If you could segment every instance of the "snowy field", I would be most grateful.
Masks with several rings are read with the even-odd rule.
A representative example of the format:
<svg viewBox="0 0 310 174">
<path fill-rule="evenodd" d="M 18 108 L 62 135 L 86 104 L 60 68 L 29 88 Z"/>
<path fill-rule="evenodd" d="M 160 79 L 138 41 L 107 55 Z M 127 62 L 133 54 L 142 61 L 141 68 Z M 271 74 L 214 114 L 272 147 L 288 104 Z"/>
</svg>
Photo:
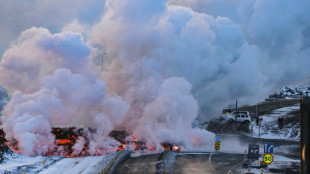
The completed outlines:
<svg viewBox="0 0 310 174">
<path fill-rule="evenodd" d="M 300 108 L 299 104 L 297 104 L 289 107 L 285 107 L 272 111 L 272 113 L 260 116 L 263 119 L 261 123 L 260 133 L 260 137 L 262 138 L 269 139 L 279 139 L 294 140 L 299 141 L 300 137 L 299 123 L 295 124 L 292 122 L 284 125 L 282 129 L 279 128 L 278 122 L 278 118 L 282 117 L 286 120 L 294 119 L 296 122 L 300 122 L 299 121 L 295 119 L 294 115 L 289 114 L 300 110 Z M 252 121 L 250 126 L 253 126 L 253 132 L 248 134 L 250 136 L 257 138 L 259 137 L 259 127 L 260 126 L 256 125 L 255 121 Z"/>
<path fill-rule="evenodd" d="M 127 151 L 123 151 L 119 154 L 115 153 L 108 156 L 96 156 L 75 158 L 53 157 L 44 157 L 40 156 L 32 157 L 25 156 L 14 153 L 5 155 L 6 160 L 0 166 L 0 174 L 11 172 L 11 174 L 19 173 L 36 174 L 72 174 L 76 173 L 81 174 L 92 174 L 100 172 L 103 172 L 105 168 L 108 168 L 110 164 L 116 162 L 112 160 L 116 160 L 121 158 L 129 152 Z"/>
</svg>

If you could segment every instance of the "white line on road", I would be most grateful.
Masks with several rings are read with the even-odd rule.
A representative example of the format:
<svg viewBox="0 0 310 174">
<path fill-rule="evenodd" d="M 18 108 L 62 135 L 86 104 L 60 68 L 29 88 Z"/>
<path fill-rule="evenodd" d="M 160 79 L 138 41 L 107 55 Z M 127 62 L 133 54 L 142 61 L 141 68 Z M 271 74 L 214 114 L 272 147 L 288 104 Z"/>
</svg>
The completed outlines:
<svg viewBox="0 0 310 174">
<path fill-rule="evenodd" d="M 213 173 L 214 172 L 216 171 L 213 165 L 212 164 L 211 159 L 212 155 L 212 151 L 209 157 L 209 161 L 208 159 L 210 167 Z"/>
</svg>

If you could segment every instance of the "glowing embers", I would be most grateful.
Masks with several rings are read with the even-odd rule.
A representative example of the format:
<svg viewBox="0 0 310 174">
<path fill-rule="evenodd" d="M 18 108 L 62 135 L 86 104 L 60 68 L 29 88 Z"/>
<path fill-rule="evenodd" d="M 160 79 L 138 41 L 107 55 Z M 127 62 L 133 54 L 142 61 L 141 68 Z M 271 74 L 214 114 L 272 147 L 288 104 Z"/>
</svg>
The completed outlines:
<svg viewBox="0 0 310 174">
<path fill-rule="evenodd" d="M 178 152 L 182 151 L 181 147 L 177 145 L 173 145 L 169 143 L 162 143 L 162 146 L 165 150 Z"/>
<path fill-rule="evenodd" d="M 172 147 L 173 152 L 174 151 L 181 151 L 180 147 L 175 145 Z"/>
<path fill-rule="evenodd" d="M 145 152 L 154 151 L 161 151 L 162 149 L 163 148 L 164 150 L 175 151 L 177 152 L 182 151 L 180 147 L 180 146 L 169 144 L 171 143 L 162 143 L 161 146 L 162 148 L 156 148 L 156 146 L 148 144 L 146 146 L 146 143 L 142 141 L 139 141 L 137 137 L 129 135 L 127 132 L 123 131 L 112 131 L 109 135 L 121 143 L 122 144 L 118 147 L 117 151 L 120 151 L 124 149 L 132 150 L 137 151 L 147 151 Z"/>
<path fill-rule="evenodd" d="M 47 154 L 45 155 L 50 156 L 60 156 L 73 157 L 90 156 L 89 149 L 89 139 L 87 135 L 87 131 L 93 131 L 91 132 L 95 131 L 91 129 L 83 129 L 81 128 L 79 129 L 72 127 L 68 128 L 52 128 L 52 133 L 55 135 L 56 143 L 55 151 Z M 74 151 L 74 144 L 81 139 L 85 140 L 84 146 L 80 148 L 79 152 Z M 93 156 L 100 155 L 102 154 L 93 154 Z"/>
<path fill-rule="evenodd" d="M 118 147 L 117 151 L 120 151 L 124 149 L 132 150 L 137 151 L 143 151 L 143 150 L 147 151 L 148 149 L 144 142 L 142 141 L 138 141 L 138 138 L 134 136 L 130 136 L 127 132 L 123 131 L 113 131 L 108 135 L 111 137 L 112 137 L 121 143 L 122 144 Z"/>
<path fill-rule="evenodd" d="M 69 144 L 74 145 L 74 142 L 72 140 L 66 139 L 58 139 L 57 142 L 58 145 L 65 145 Z"/>
</svg>

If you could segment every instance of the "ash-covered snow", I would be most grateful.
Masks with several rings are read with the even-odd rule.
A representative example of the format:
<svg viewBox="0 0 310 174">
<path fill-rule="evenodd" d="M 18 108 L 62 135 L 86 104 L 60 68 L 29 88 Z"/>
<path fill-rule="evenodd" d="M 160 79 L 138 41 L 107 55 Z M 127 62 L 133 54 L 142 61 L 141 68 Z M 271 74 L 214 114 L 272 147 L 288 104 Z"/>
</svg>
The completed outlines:
<svg viewBox="0 0 310 174">
<path fill-rule="evenodd" d="M 300 137 L 299 118 L 298 114 L 300 109 L 300 108 L 299 104 L 294 105 L 289 107 L 285 107 L 272 111 L 272 113 L 263 115 L 259 117 L 263 119 L 261 123 L 260 133 L 260 137 L 262 138 L 269 139 L 279 139 L 294 140 L 299 141 Z M 253 126 L 253 132 L 248 134 L 251 136 L 255 137 L 259 137 L 259 127 L 260 126 L 256 125 L 255 121 L 252 121 L 250 126 Z M 278 120 L 281 117 L 285 118 L 284 119 L 284 123 L 282 128 L 279 127 Z"/>
<path fill-rule="evenodd" d="M 6 158 L 2 164 L 0 164 L 0 174 L 2 174 L 5 172 L 19 173 L 23 173 L 24 171 L 28 174 L 73 174 L 71 173 L 88 174 L 97 173 L 102 171 L 109 165 L 110 165 L 112 160 L 116 160 L 113 162 L 117 162 L 116 158 L 120 158 L 129 153 L 128 151 L 122 151 L 117 157 L 117 153 L 112 154 L 107 156 L 94 156 L 74 158 L 67 158 L 54 156 L 50 157 L 37 156 L 35 157 L 24 156 L 16 153 L 6 154 L 5 157 Z M 43 166 L 43 159 L 45 162 L 45 166 Z"/>
</svg>

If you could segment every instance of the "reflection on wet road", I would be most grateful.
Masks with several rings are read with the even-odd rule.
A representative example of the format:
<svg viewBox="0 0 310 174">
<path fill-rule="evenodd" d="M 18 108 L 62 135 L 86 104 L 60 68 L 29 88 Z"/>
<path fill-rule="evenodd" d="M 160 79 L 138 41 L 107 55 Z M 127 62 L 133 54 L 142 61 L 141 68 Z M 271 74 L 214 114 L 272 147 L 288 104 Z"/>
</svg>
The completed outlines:
<svg viewBox="0 0 310 174">
<path fill-rule="evenodd" d="M 230 169 L 244 160 L 244 155 L 240 154 L 234 154 L 216 153 L 210 154 L 212 153 L 200 154 L 193 154 L 189 153 L 189 154 L 184 153 L 184 154 L 180 153 L 176 158 L 176 160 L 173 169 L 173 173 L 182 174 L 187 174 L 191 173 L 200 174 L 210 174 L 219 173 L 219 174 L 223 173 L 227 174 L 227 173 Z M 211 154 L 211 159 L 210 157 Z"/>
</svg>

